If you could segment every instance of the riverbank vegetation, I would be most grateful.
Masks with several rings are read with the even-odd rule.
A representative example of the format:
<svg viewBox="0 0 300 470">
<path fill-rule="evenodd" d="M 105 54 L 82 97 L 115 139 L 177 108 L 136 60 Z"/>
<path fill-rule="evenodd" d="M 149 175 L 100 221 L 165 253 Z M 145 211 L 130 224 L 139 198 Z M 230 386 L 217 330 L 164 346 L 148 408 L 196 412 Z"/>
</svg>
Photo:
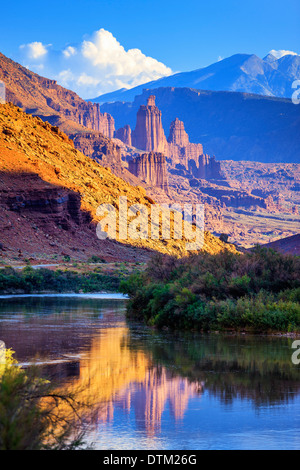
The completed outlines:
<svg viewBox="0 0 300 470">
<path fill-rule="evenodd" d="M 59 293 L 68 292 L 84 292 L 82 293 L 104 291 L 115 292 L 119 290 L 120 279 L 123 277 L 124 273 L 121 269 L 113 274 L 109 273 L 103 273 L 96 268 L 95 271 L 79 272 L 75 270 L 52 270 L 44 268 L 33 269 L 30 265 L 21 270 L 17 270 L 10 267 L 7 267 L 0 270 L 0 294 L 7 294 L 22 293 L 26 294 L 44 292 L 55 292 Z"/>
<path fill-rule="evenodd" d="M 276 331 L 294 332 L 300 330 L 300 258 L 281 254 L 272 250 L 256 247 L 253 251 L 242 254 L 236 254 L 225 252 L 215 255 L 204 253 L 179 259 L 160 255 L 154 256 L 145 271 L 131 275 L 128 279 L 121 282 L 121 291 L 129 295 L 130 299 L 127 305 L 128 315 L 158 328 L 187 329 L 206 331 L 211 330 L 244 330 L 257 332 Z"/>
</svg>

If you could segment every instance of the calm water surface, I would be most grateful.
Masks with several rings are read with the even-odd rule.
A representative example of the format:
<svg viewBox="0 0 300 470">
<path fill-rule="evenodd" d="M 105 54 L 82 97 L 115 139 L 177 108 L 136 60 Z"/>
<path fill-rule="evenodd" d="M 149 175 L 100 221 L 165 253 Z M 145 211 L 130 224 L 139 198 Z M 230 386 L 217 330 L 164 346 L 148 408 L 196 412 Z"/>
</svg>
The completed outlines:
<svg viewBox="0 0 300 470">
<path fill-rule="evenodd" d="M 235 336 L 223 334 L 174 334 L 167 332 L 159 333 L 140 325 L 128 323 L 125 318 L 125 302 L 119 294 L 114 297 L 95 295 L 57 296 L 0 297 L 0 338 L 9 347 L 16 351 L 16 359 L 25 366 L 35 361 L 43 368 L 43 373 L 48 376 L 63 390 L 78 390 L 82 399 L 88 398 L 93 404 L 93 412 L 90 417 L 88 439 L 96 449 L 184 449 L 298 449 L 300 444 L 300 367 L 291 363 L 293 339 L 261 336 Z"/>
</svg>

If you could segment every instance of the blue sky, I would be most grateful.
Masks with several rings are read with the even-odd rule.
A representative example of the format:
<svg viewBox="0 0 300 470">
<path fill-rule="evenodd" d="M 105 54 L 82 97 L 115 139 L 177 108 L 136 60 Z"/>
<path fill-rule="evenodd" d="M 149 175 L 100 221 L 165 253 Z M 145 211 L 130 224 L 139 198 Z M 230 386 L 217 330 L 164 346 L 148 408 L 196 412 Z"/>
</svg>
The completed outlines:
<svg viewBox="0 0 300 470">
<path fill-rule="evenodd" d="M 92 93 L 92 88 L 99 88 L 87 62 L 87 57 L 99 69 L 104 66 L 96 61 L 96 54 L 102 52 L 105 45 L 115 47 L 116 58 L 124 68 L 118 72 L 120 80 L 114 81 L 112 63 L 108 72 L 102 76 L 109 82 L 103 92 L 120 87 L 128 82 L 131 87 L 139 81 L 151 79 L 150 68 L 154 70 L 154 77 L 172 72 L 193 70 L 205 66 L 236 53 L 254 53 L 263 58 L 271 49 L 284 49 L 300 53 L 300 0 L 253 0 L 249 1 L 231 0 L 210 0 L 205 2 L 190 0 L 121 0 L 96 0 L 72 1 L 66 0 L 46 2 L 20 0 L 2 3 L 0 10 L 1 23 L 0 34 L 0 51 L 11 58 L 20 62 L 42 75 L 58 78 L 65 85 L 75 83 L 74 70 L 78 81 L 78 70 L 82 66 L 82 83 L 89 83 L 90 89 L 86 88 L 86 93 Z M 129 59 L 139 66 L 139 70 L 134 72 L 129 65 L 128 75 L 123 72 Z M 84 61 L 79 61 L 78 51 L 89 45 Z M 68 63 L 62 62 L 60 56 L 69 46 L 74 49 L 69 49 Z M 142 54 L 132 52 L 126 56 L 121 48 L 125 51 L 138 49 Z M 144 63 L 147 70 L 146 74 L 140 73 Z M 35 52 L 28 48 L 27 44 L 34 44 Z M 136 73 L 133 81 L 128 77 L 131 73 Z M 155 59 L 158 63 L 151 62 L 150 58 Z M 99 52 L 93 50 L 95 44 Z M 118 52 L 116 42 L 120 45 Z M 101 30 L 102 34 L 94 35 Z"/>
</svg>

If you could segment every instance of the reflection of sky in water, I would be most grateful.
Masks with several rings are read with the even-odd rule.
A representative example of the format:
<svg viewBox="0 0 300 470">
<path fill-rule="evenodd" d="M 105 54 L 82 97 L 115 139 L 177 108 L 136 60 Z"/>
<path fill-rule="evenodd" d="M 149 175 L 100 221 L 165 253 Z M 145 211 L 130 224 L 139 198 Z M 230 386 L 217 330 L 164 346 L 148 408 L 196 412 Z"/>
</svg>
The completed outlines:
<svg viewBox="0 0 300 470">
<path fill-rule="evenodd" d="M 128 329 L 124 317 L 124 302 L 119 300 L 98 300 L 97 296 L 56 297 L 0 300 L 0 339 L 4 340 L 7 346 L 15 349 L 18 359 L 25 365 L 35 357 L 44 364 L 45 372 L 53 376 L 61 388 L 70 390 L 78 386 L 82 387 L 80 398 L 92 399 L 96 413 L 90 426 L 89 442 L 94 442 L 97 449 L 191 449 L 296 449 L 300 447 L 300 394 L 299 367 L 291 365 L 290 339 L 282 338 L 232 338 L 210 335 L 203 336 L 166 334 L 135 326 Z"/>
<path fill-rule="evenodd" d="M 300 449 L 300 396 L 295 400 L 294 407 L 282 406 L 261 408 L 258 413 L 247 400 L 236 400 L 229 408 L 221 403 L 217 398 L 211 398 L 206 391 L 202 397 L 190 399 L 183 419 L 175 420 L 167 405 L 162 415 L 160 433 L 154 436 L 148 436 L 140 429 L 135 416 L 134 403 L 128 414 L 116 406 L 112 422 L 98 424 L 96 432 L 91 433 L 91 439 L 95 444 L 95 449 L 127 449 L 176 450 L 241 449 Z"/>
</svg>

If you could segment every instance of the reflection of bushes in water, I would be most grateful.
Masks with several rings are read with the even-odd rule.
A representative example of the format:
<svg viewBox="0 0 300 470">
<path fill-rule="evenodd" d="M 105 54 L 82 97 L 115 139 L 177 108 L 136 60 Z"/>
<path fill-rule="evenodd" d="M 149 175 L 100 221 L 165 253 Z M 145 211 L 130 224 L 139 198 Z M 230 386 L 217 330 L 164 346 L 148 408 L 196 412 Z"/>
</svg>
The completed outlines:
<svg viewBox="0 0 300 470">
<path fill-rule="evenodd" d="M 32 296 L 34 297 L 27 297 L 25 303 L 23 298 L 14 297 L 1 299 L 0 312 L 6 314 L 11 312 L 28 315 L 33 314 L 57 314 L 62 315 L 77 314 L 75 315 L 85 314 L 94 315 L 97 319 L 102 309 L 108 310 L 108 308 L 114 311 L 122 310 L 124 308 L 124 304 L 118 300 L 110 299 L 97 299 L 66 296 L 61 297 L 57 296 L 50 297 L 44 296 L 38 297 Z"/>
<path fill-rule="evenodd" d="M 193 382 L 204 382 L 204 387 L 227 404 L 232 402 L 235 397 L 251 399 L 256 406 L 267 404 L 274 404 L 290 400 L 295 397 L 295 392 L 300 393 L 299 376 L 299 368 L 292 364 L 291 357 L 292 351 L 291 347 L 292 339 L 257 336 L 240 336 L 236 335 L 156 332 L 150 331 L 141 344 L 135 339 L 136 335 L 132 335 L 131 344 L 133 348 L 140 347 L 146 349 L 150 354 L 154 364 L 165 367 L 173 374 L 188 378 Z"/>
<path fill-rule="evenodd" d="M 249 329 L 253 331 L 300 331 L 300 258 L 284 255 L 258 247 L 253 252 L 240 255 L 224 252 L 217 255 L 201 254 L 179 259 L 159 255 L 152 259 L 146 271 L 134 275 L 121 283 L 121 290 L 129 295 L 128 310 L 129 315 L 161 328 L 165 326 L 175 329 L 217 330 L 222 329 Z"/>
<path fill-rule="evenodd" d="M 50 382 L 40 377 L 39 370 L 33 367 L 25 371 L 17 366 L 9 350 L 6 355 L 6 364 L 1 368 L 0 383 L 0 450 L 37 450 L 46 449 L 51 450 L 76 449 L 82 446 L 84 433 L 76 418 L 81 408 L 86 406 L 76 401 L 75 395 L 59 394 L 55 392 Z"/>
<path fill-rule="evenodd" d="M 12 268 L 5 268 L 0 271 L 0 293 L 20 292 L 27 293 L 44 291 L 61 292 L 77 292 L 81 291 L 86 292 L 98 292 L 102 290 L 113 291 L 118 291 L 120 281 L 118 276 L 101 274 L 93 272 L 85 273 L 79 273 L 75 271 L 64 271 L 60 270 L 54 271 L 45 268 L 35 269 L 29 266 L 21 270 L 15 270 Z"/>
</svg>

